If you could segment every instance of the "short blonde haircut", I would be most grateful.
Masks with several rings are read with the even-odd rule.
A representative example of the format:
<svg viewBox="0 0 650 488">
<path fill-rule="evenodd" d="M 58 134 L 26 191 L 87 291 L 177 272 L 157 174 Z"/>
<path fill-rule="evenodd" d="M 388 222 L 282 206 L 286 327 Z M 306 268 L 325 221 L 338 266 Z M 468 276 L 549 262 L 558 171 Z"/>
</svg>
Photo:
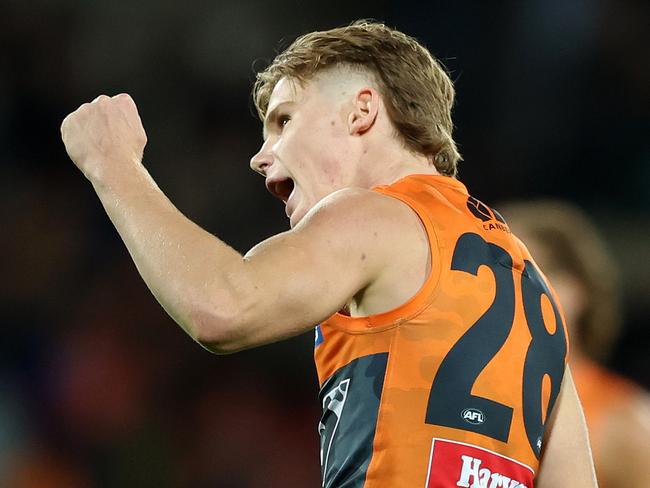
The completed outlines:
<svg viewBox="0 0 650 488">
<path fill-rule="evenodd" d="M 413 152 L 427 155 L 441 174 L 456 177 L 457 165 L 461 157 L 452 136 L 453 126 L 451 115 L 455 93 L 453 84 L 443 66 L 420 44 L 413 38 L 380 23 L 365 21 L 358 21 L 348 26 L 306 34 L 296 39 L 285 51 L 278 55 L 266 69 L 258 74 L 253 90 L 253 97 L 260 119 L 264 119 L 272 91 L 281 78 L 285 77 L 297 80 L 303 85 L 321 70 L 339 65 L 345 65 L 366 70 L 373 74 L 379 85 L 390 118 L 405 146 Z"/>
</svg>

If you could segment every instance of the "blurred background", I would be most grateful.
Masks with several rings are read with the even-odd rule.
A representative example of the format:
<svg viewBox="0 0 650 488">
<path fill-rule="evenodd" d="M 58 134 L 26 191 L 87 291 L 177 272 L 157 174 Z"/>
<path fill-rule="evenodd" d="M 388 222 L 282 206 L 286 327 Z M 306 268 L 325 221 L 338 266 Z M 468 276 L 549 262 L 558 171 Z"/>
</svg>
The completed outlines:
<svg viewBox="0 0 650 488">
<path fill-rule="evenodd" d="M 144 162 L 160 186 L 186 215 L 243 253 L 262 239 L 288 228 L 282 204 L 266 192 L 262 180 L 247 165 L 261 142 L 261 127 L 253 112 L 249 94 L 255 68 L 262 68 L 300 33 L 346 24 L 358 18 L 375 18 L 417 37 L 447 66 L 456 83 L 455 136 L 464 157 L 459 178 L 485 203 L 545 196 L 564 198 L 584 208 L 603 235 L 623 276 L 624 329 L 609 359 L 609 366 L 644 386 L 650 386 L 649 335 L 646 328 L 650 319 L 650 100 L 649 33 L 650 3 L 631 0 L 529 0 L 525 2 L 433 1 L 206 1 L 162 2 L 156 1 L 4 0 L 0 5 L 0 176 L 2 276 L 0 306 L 0 487 L 319 487 L 317 380 L 312 362 L 313 335 L 227 357 L 212 356 L 183 334 L 151 297 L 90 186 L 67 158 L 58 131 L 66 114 L 100 94 L 130 93 L 137 102 L 149 139 Z"/>
</svg>

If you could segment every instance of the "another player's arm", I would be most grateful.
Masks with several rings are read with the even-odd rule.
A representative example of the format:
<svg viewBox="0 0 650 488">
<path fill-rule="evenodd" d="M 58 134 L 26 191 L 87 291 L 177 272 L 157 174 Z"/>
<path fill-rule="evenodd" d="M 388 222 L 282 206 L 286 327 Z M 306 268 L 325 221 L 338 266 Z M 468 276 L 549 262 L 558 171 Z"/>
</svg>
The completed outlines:
<svg viewBox="0 0 650 488">
<path fill-rule="evenodd" d="M 625 488 L 634 486 L 645 487 L 650 487 L 650 471 L 648 464 L 650 457 L 650 396 L 644 391 L 639 391 L 632 400 L 608 415 L 603 421 L 598 447 L 598 476 L 603 485 L 616 488 Z"/>
<path fill-rule="evenodd" d="M 539 488 L 555 488 L 563 486 L 578 488 L 597 488 L 597 484 L 586 425 L 581 405 L 571 375 L 570 369 L 567 365 L 557 402 L 546 427 L 547 437 L 535 486 Z"/>
<path fill-rule="evenodd" d="M 390 261 L 389 250 L 392 242 L 404 234 L 404 223 L 417 219 L 409 209 L 394 199 L 363 190 L 346 190 L 330 196 L 310 212 L 295 229 L 267 240 L 243 256 L 184 217 L 163 194 L 140 163 L 146 138 L 134 102 L 126 95 L 112 98 L 104 97 L 84 106 L 64 121 L 62 132 L 68 153 L 92 183 L 106 211 L 125 243 L 141 275 L 162 306 L 192 337 L 215 352 L 229 352 L 280 339 L 303 332 L 343 307 L 350 298 L 376 280 Z"/>
</svg>

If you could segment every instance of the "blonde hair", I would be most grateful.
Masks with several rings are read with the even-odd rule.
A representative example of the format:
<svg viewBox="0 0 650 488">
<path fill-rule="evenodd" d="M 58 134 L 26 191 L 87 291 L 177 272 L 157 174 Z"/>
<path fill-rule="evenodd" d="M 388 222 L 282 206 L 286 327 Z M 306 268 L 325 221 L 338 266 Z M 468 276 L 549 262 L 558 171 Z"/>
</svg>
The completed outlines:
<svg viewBox="0 0 650 488">
<path fill-rule="evenodd" d="M 297 80 L 303 85 L 321 70 L 339 65 L 345 65 L 366 70 L 372 74 L 378 83 L 389 117 L 406 147 L 415 152 L 428 156 L 441 174 L 456 177 L 458 160 L 462 160 L 452 136 L 453 126 L 451 115 L 455 93 L 453 84 L 443 66 L 420 44 L 412 37 L 379 23 L 362 20 L 347 26 L 324 31 L 312 32 L 299 37 L 284 51 L 277 56 L 267 68 L 258 74 L 253 90 L 253 97 L 260 119 L 264 119 L 272 91 L 281 78 L 286 77 Z"/>
<path fill-rule="evenodd" d="M 556 272 L 564 272 L 576 279 L 584 288 L 586 299 L 584 309 L 571 326 L 581 349 L 592 359 L 606 360 L 622 328 L 619 289 L 619 276 L 611 255 L 593 223 L 585 213 L 570 203 L 557 200 L 539 200 L 530 202 L 515 202 L 497 206 L 515 235 L 519 232 L 539 242 L 548 256 L 548 261 L 543 271 L 552 274 Z"/>
</svg>

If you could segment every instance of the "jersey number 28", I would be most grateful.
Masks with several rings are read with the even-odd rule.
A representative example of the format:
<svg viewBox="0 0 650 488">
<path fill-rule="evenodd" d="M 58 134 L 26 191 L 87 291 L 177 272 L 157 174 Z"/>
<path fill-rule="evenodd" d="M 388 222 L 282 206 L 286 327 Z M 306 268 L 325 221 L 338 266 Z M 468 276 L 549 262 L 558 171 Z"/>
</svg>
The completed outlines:
<svg viewBox="0 0 650 488">
<path fill-rule="evenodd" d="M 460 237 L 454 250 L 451 269 L 476 276 L 481 265 L 489 267 L 495 277 L 496 291 L 493 303 L 455 344 L 441 363 L 432 385 L 425 419 L 426 423 L 470 431 L 507 442 L 512 422 L 513 408 L 488 398 L 472 395 L 471 390 L 479 375 L 505 343 L 513 326 L 515 311 L 515 276 L 521 276 L 521 290 L 525 317 L 532 338 L 526 354 L 522 381 L 523 419 L 528 440 L 534 453 L 539 459 L 544 423 L 542 408 L 542 386 L 545 375 L 549 376 L 551 389 L 545 411 L 550 413 L 557 398 L 563 376 L 566 341 L 561 315 L 546 283 L 533 263 L 526 261 L 523 273 L 514 272 L 512 265 L 512 258 L 506 250 L 485 240 L 476 233 L 466 233 Z M 555 331 L 551 334 L 544 323 L 541 300 L 543 294 L 550 301 L 555 318 Z"/>
</svg>

